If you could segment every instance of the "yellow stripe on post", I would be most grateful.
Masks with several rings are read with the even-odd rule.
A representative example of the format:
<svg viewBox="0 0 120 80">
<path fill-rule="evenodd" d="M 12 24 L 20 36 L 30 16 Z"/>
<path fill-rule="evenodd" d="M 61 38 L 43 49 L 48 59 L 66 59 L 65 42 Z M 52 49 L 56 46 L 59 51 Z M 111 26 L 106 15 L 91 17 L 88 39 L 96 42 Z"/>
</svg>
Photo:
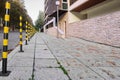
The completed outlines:
<svg viewBox="0 0 120 80">
<path fill-rule="evenodd" d="M 21 21 L 19 25 L 22 26 L 22 22 Z"/>
<path fill-rule="evenodd" d="M 22 29 L 20 29 L 20 32 L 22 32 Z"/>
<path fill-rule="evenodd" d="M 10 16 L 6 14 L 5 17 L 5 21 L 9 21 L 10 20 Z"/>
<path fill-rule="evenodd" d="M 19 38 L 22 38 L 22 35 L 20 35 Z"/>
<path fill-rule="evenodd" d="M 8 33 L 9 29 L 9 28 L 5 26 L 4 29 L 4 33 Z"/>
<path fill-rule="evenodd" d="M 27 24 L 28 24 L 27 20 L 26 23 Z"/>
<path fill-rule="evenodd" d="M 19 44 L 22 45 L 22 41 L 20 41 Z"/>
<path fill-rule="evenodd" d="M 2 54 L 2 58 L 7 58 L 8 52 L 3 52 Z"/>
<path fill-rule="evenodd" d="M 8 2 L 6 2 L 6 6 L 5 7 L 6 9 L 10 9 L 10 3 Z"/>
<path fill-rule="evenodd" d="M 28 40 L 28 38 L 25 39 Z"/>
<path fill-rule="evenodd" d="M 5 39 L 3 41 L 3 46 L 7 46 L 8 45 L 8 41 L 9 40 Z"/>
<path fill-rule="evenodd" d="M 19 17 L 20 21 L 22 20 L 22 16 Z"/>
</svg>

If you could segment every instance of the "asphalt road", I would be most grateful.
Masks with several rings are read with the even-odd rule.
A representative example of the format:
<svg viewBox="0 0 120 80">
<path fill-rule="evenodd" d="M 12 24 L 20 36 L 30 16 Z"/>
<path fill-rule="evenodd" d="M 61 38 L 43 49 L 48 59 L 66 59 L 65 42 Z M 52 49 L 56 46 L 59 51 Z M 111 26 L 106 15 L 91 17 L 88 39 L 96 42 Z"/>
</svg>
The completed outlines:
<svg viewBox="0 0 120 80">
<path fill-rule="evenodd" d="M 16 46 L 17 44 L 18 46 L 19 40 L 19 32 L 9 32 L 9 39 L 8 50 L 14 49 Z M 0 32 L 0 59 L 1 57 L 1 56 L 3 45 L 2 46 L 3 42 L 3 34 L 4 33 Z M 23 32 L 23 40 L 25 40 L 25 32 Z"/>
</svg>

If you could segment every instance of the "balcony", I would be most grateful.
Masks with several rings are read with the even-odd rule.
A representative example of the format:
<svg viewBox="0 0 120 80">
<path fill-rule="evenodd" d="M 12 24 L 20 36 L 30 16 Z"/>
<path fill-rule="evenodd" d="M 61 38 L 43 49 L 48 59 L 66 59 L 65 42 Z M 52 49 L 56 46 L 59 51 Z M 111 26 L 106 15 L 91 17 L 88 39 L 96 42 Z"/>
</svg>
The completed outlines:
<svg viewBox="0 0 120 80">
<path fill-rule="evenodd" d="M 48 1 L 46 5 L 46 7 L 49 7 L 45 9 L 45 13 L 50 17 L 56 17 L 57 13 L 57 6 L 55 4 L 56 0 L 51 0 L 53 1 L 49 0 Z M 60 0 L 59 12 L 59 16 L 60 16 L 66 12 L 67 12 L 68 8 L 68 4 L 67 0 Z"/>
<path fill-rule="evenodd" d="M 107 1 L 105 0 L 75 0 L 77 1 L 72 0 L 71 5 L 69 9 L 71 11 L 79 12 L 86 9 L 91 7 L 95 5 L 104 1 Z"/>
</svg>

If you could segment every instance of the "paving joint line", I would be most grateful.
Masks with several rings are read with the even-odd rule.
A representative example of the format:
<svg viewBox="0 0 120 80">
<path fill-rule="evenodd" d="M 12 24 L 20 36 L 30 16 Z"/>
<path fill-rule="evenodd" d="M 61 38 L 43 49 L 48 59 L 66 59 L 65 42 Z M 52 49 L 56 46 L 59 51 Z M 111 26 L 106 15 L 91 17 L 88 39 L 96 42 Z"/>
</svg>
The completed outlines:
<svg viewBox="0 0 120 80">
<path fill-rule="evenodd" d="M 35 77 L 34 73 L 35 71 L 35 57 L 36 49 L 36 45 L 37 37 L 36 36 L 38 35 L 35 35 L 35 39 L 34 46 L 34 55 L 33 60 L 33 64 L 32 68 L 33 66 L 32 73 L 31 77 L 29 80 L 31 79 L 34 80 L 36 79 L 34 79 Z"/>
<path fill-rule="evenodd" d="M 77 58 L 73 56 L 70 54 L 69 55 L 70 55 L 74 58 L 81 63 L 94 72 L 98 75 L 105 80 L 107 80 L 105 78 L 98 73 L 96 72 L 83 62 Z M 67 53 L 68 54 L 68 50 L 67 52 L 64 48 L 63 51 L 64 49 Z"/>
<path fill-rule="evenodd" d="M 6 66 L 9 67 L 33 67 L 31 66 Z"/>
<path fill-rule="evenodd" d="M 55 58 L 58 64 L 59 64 L 59 68 L 61 68 L 61 69 L 66 76 L 67 76 L 69 80 L 72 80 L 69 75 L 67 72 L 66 74 L 67 70 L 65 70 L 65 68 L 61 65 L 59 61 L 53 53 L 52 51 L 47 44 L 48 40 L 47 43 L 42 37 L 42 39 L 52 54 Z"/>
<path fill-rule="evenodd" d="M 105 80 L 107 80 L 105 78 L 98 73 L 96 72 L 83 62 L 77 58 L 73 56 L 70 54 L 69 55 L 70 55 L 79 62 L 86 66 L 86 67 L 94 72 L 98 75 Z M 64 49 L 61 50 L 65 50 L 67 53 L 68 54 L 68 53 L 69 52 Z M 60 48 L 61 48 L 61 47 L 60 46 Z"/>
<path fill-rule="evenodd" d="M 80 62 L 84 65 L 89 69 L 96 73 L 98 75 L 105 80 L 107 80 L 105 78 L 98 73 L 96 72 L 88 66 L 85 64 L 80 60 L 70 54 L 68 55 L 70 55 L 75 59 Z M 61 49 L 64 50 L 67 52 L 69 51 L 66 51 L 65 49 Z M 57 43 L 58 43 L 58 42 L 57 41 Z M 60 48 L 61 48 L 61 47 L 60 46 Z M 68 54 L 69 53 L 67 53 L 67 54 Z"/>
</svg>

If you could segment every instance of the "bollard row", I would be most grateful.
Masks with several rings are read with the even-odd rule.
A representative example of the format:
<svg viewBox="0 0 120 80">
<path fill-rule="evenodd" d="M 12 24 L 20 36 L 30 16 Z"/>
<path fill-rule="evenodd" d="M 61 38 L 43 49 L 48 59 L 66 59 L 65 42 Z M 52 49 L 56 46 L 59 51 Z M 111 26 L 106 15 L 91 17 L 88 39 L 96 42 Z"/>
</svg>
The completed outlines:
<svg viewBox="0 0 120 80">
<path fill-rule="evenodd" d="M 7 64 L 8 50 L 8 38 L 9 28 L 10 24 L 9 26 L 10 22 L 10 12 L 9 14 L 10 10 L 10 3 L 7 1 L 5 5 L 5 7 L 6 11 L 4 20 L 5 22 L 4 26 L 4 30 L 3 45 L 2 60 L 2 71 L 0 72 L 0 76 L 8 76 L 9 75 L 11 71 L 7 71 Z M 29 24 L 28 23 L 26 20 L 26 40 L 25 38 L 26 42 L 25 40 L 25 45 L 29 44 L 27 43 L 34 34 L 36 33 L 35 28 L 34 28 Z M 18 52 L 24 52 L 23 49 L 23 42 L 22 38 L 23 38 L 22 34 L 23 30 L 22 31 L 23 25 L 22 20 L 22 16 L 20 16 L 19 19 L 20 20 L 19 25 L 20 29 L 19 30 L 20 33 L 19 38 L 20 39 L 19 43 L 20 47 L 20 51 Z"/>
<path fill-rule="evenodd" d="M 31 37 L 36 33 L 35 28 L 33 28 L 29 23 L 28 30 L 28 41 L 30 41 Z"/>
</svg>

